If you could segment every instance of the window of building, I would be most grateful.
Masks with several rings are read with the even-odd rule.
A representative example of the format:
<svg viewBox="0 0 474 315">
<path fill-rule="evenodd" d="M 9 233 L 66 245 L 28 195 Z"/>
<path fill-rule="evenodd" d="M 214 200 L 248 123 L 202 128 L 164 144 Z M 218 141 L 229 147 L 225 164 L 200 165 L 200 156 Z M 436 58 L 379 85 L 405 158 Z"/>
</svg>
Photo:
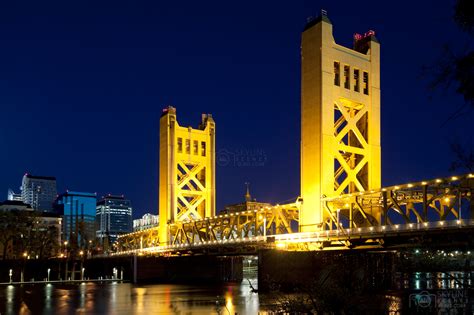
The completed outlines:
<svg viewBox="0 0 474 315">
<path fill-rule="evenodd" d="M 186 139 L 186 144 L 185 151 L 186 149 L 186 154 L 190 154 L 190 139 Z"/>
<path fill-rule="evenodd" d="M 354 91 L 358 92 L 360 91 L 359 74 L 359 69 L 354 69 L 353 80 L 354 78 Z"/>
<path fill-rule="evenodd" d="M 344 68 L 344 86 L 346 89 L 350 89 L 350 67 L 347 65 L 345 65 Z"/>
<path fill-rule="evenodd" d="M 206 156 L 206 142 L 202 141 L 201 144 L 201 156 Z"/>
<path fill-rule="evenodd" d="M 182 153 L 183 149 L 182 142 L 182 138 L 178 138 L 177 141 L 177 147 L 178 153 Z"/>
<path fill-rule="evenodd" d="M 198 142 L 199 141 L 195 140 L 193 142 L 193 153 L 194 155 L 198 155 Z"/>
<path fill-rule="evenodd" d="M 334 62 L 334 83 L 336 86 L 340 86 L 340 63 L 338 62 Z"/>
<path fill-rule="evenodd" d="M 369 94 L 369 75 L 368 73 L 364 71 L 363 74 L 363 80 L 364 86 L 363 93 L 367 95 Z"/>
</svg>

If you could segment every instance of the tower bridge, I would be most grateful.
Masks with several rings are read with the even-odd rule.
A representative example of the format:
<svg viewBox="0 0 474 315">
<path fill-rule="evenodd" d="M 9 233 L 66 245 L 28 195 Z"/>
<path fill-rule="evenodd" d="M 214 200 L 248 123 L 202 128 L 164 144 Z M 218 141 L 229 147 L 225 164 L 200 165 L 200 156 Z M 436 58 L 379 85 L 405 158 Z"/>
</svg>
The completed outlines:
<svg viewBox="0 0 474 315">
<path fill-rule="evenodd" d="M 306 251 L 330 249 L 385 248 L 401 246 L 429 238 L 437 242 L 450 235 L 460 240 L 474 228 L 473 203 L 474 175 L 470 174 L 381 188 L 380 93 L 380 45 L 373 31 L 354 35 L 354 47 L 350 49 L 337 44 L 333 38 L 332 23 L 324 13 L 318 18 L 308 22 L 302 34 L 301 59 L 301 196 L 292 203 L 253 210 L 217 215 L 215 209 L 215 140 L 216 124 L 211 115 L 203 115 L 199 128 L 183 127 L 178 124 L 176 108 L 167 107 L 160 120 L 159 208 L 161 214 L 159 227 L 119 236 L 117 252 L 112 256 L 143 255 L 167 256 L 172 255 L 213 254 L 218 255 L 256 253 L 262 249 L 273 249 Z"/>
</svg>

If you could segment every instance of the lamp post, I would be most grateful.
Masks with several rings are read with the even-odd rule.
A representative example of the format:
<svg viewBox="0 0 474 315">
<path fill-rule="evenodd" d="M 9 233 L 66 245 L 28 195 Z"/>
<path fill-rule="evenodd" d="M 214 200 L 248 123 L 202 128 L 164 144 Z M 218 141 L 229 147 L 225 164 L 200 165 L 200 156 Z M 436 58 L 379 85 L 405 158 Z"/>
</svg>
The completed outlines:
<svg viewBox="0 0 474 315">
<path fill-rule="evenodd" d="M 263 230 L 264 234 L 264 239 L 266 242 L 266 228 L 267 230 L 266 221 L 266 217 L 265 214 L 263 220 L 264 232 Z"/>
<path fill-rule="evenodd" d="M 21 272 L 20 278 L 20 282 L 24 282 L 24 272 L 26 261 L 28 254 L 26 251 L 23 254 L 24 259 L 23 262 L 23 268 Z"/>
<path fill-rule="evenodd" d="M 88 253 L 87 257 L 90 258 L 92 255 L 92 240 L 89 240 L 88 242 L 89 244 L 88 249 Z"/>
<path fill-rule="evenodd" d="M 47 270 L 47 280 L 49 283 L 50 279 L 50 273 L 51 269 L 49 267 Z"/>
<path fill-rule="evenodd" d="M 338 235 L 339 232 L 340 224 L 340 209 L 337 209 L 337 231 L 336 229 Z"/>
<path fill-rule="evenodd" d="M 66 261 L 65 262 L 64 280 L 66 281 L 69 279 L 67 278 L 68 272 L 68 254 L 67 249 L 68 241 L 66 241 L 68 240 L 64 241 L 65 255 L 64 253 Z"/>
<path fill-rule="evenodd" d="M 266 240 L 266 216 L 264 215 L 260 215 L 259 218 L 261 221 L 263 218 L 263 235 L 265 242 Z"/>
<path fill-rule="evenodd" d="M 13 272 L 11 268 L 9 271 L 10 284 L 11 282 L 12 284 L 12 278 Z"/>
</svg>

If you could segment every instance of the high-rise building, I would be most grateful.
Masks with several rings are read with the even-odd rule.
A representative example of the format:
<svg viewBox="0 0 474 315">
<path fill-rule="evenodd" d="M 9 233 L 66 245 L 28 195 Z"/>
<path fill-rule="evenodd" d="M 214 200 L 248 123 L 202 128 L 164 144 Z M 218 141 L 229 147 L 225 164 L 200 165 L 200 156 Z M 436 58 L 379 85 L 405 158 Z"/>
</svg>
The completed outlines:
<svg viewBox="0 0 474 315">
<path fill-rule="evenodd" d="M 141 218 L 133 220 L 133 231 L 139 231 L 155 227 L 157 227 L 159 223 L 159 217 L 160 216 L 149 213 L 145 213 Z"/>
<path fill-rule="evenodd" d="M 53 212 L 53 204 L 57 196 L 56 179 L 55 177 L 38 176 L 34 176 L 26 173 L 23 177 L 21 189 L 21 194 L 23 202 L 31 205 L 34 210 L 44 211 L 49 212 Z"/>
<path fill-rule="evenodd" d="M 107 195 L 100 200 L 97 204 L 96 211 L 96 220 L 98 227 L 96 232 L 96 236 L 102 244 L 111 244 L 116 241 L 118 235 L 132 232 L 132 208 L 130 200 L 126 199 L 123 195 L 121 196 Z"/>
<path fill-rule="evenodd" d="M 83 247 L 87 245 L 89 241 L 93 241 L 95 239 L 96 229 L 96 225 L 95 221 L 96 217 L 96 207 L 97 203 L 96 194 L 92 193 L 71 191 L 59 195 L 56 201 L 56 205 L 57 211 L 63 215 L 63 240 L 67 240 L 71 245 L 75 244 L 79 247 Z"/>
<path fill-rule="evenodd" d="M 22 201 L 22 197 L 21 193 L 19 194 L 16 193 L 11 189 L 8 190 L 7 200 L 14 201 Z"/>
</svg>

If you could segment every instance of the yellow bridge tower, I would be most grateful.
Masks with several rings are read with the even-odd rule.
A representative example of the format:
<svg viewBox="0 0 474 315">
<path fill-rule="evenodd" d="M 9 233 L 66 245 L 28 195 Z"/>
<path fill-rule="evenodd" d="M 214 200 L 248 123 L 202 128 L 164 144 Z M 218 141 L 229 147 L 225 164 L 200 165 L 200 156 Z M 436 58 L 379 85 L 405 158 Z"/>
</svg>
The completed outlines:
<svg viewBox="0 0 474 315">
<path fill-rule="evenodd" d="M 323 10 L 320 17 L 307 23 L 302 36 L 301 53 L 302 57 L 301 124 L 301 194 L 303 201 L 300 216 L 300 231 L 316 231 L 323 228 L 332 214 L 321 202 L 321 198 L 369 190 L 381 187 L 380 107 L 380 45 L 372 30 L 363 35 L 355 34 L 353 50 L 336 44 L 333 37 L 333 26 Z M 368 214 L 380 223 L 380 209 L 374 208 L 373 212 Z M 346 213 L 353 213 L 348 209 L 337 209 Z"/>
<path fill-rule="evenodd" d="M 203 114 L 201 123 L 198 129 L 179 126 L 176 117 L 176 109 L 170 106 L 164 110 L 160 122 L 159 167 L 159 241 L 162 246 L 171 242 L 169 227 L 171 223 L 178 223 L 210 217 L 215 215 L 215 124 L 211 114 Z"/>
</svg>

